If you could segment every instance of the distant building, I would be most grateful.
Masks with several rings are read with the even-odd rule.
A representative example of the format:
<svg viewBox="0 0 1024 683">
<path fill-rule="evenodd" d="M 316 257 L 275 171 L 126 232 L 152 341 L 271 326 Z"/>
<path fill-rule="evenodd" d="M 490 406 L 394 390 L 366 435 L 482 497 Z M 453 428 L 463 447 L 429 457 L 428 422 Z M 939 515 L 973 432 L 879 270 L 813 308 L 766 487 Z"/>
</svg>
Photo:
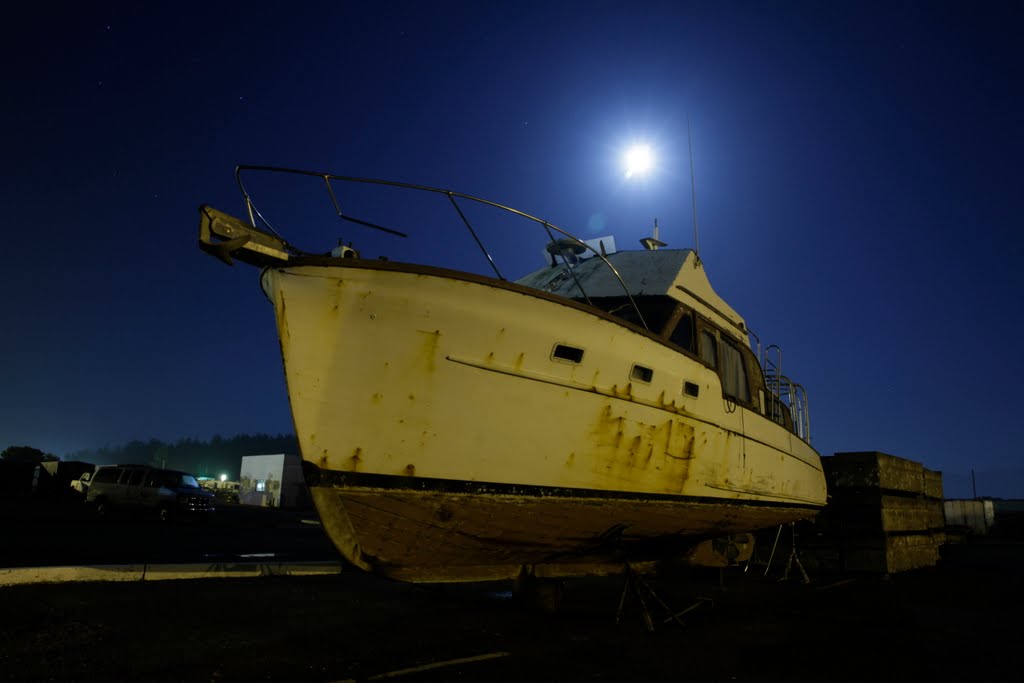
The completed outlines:
<svg viewBox="0 0 1024 683">
<path fill-rule="evenodd" d="M 245 456 L 242 458 L 239 488 L 239 503 L 265 507 L 294 508 L 310 507 L 311 502 L 302 472 L 300 456 L 283 454 Z"/>
<path fill-rule="evenodd" d="M 992 499 L 946 499 L 944 503 L 944 514 L 947 526 L 956 529 L 961 528 L 972 534 L 987 535 L 995 522 L 995 508 Z"/>
<path fill-rule="evenodd" d="M 952 529 L 975 535 L 987 535 L 1020 539 L 1024 538 L 1024 499 L 1005 499 L 984 497 L 971 499 L 946 499 L 945 504 L 945 513 L 947 524 Z"/>
</svg>

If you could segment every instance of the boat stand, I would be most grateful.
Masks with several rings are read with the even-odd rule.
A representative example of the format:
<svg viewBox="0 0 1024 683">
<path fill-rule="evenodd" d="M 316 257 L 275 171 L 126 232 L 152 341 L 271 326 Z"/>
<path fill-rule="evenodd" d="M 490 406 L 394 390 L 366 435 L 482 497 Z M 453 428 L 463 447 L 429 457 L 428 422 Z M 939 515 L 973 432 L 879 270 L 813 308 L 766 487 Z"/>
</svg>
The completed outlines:
<svg viewBox="0 0 1024 683">
<path fill-rule="evenodd" d="M 810 578 L 803 567 L 798 554 L 796 541 L 795 526 L 794 522 L 789 523 L 791 531 L 791 550 L 779 582 L 785 581 L 790 578 L 790 573 L 794 565 L 798 570 L 802 581 L 805 585 L 810 583 Z M 780 525 L 772 551 L 772 557 L 782 529 L 782 525 Z M 765 574 L 766 576 L 770 567 L 771 558 L 769 558 L 769 565 L 766 567 Z"/>
<path fill-rule="evenodd" d="M 512 591 L 513 599 L 527 609 L 552 614 L 560 612 L 563 606 L 564 586 L 562 580 L 558 579 L 537 577 L 534 572 L 534 567 L 523 565 L 518 576 L 514 581 Z"/>
<path fill-rule="evenodd" d="M 625 579 L 616 616 L 616 625 L 621 622 L 626 602 L 627 595 L 634 596 L 640 608 L 643 621 L 647 630 L 653 632 L 655 628 L 654 620 L 644 596 L 645 594 L 659 604 L 666 614 L 662 623 L 666 624 L 673 621 L 683 628 L 687 625 L 680 618 L 703 604 L 713 605 L 713 599 L 700 597 L 691 605 L 680 611 L 673 610 L 653 589 L 647 581 L 634 571 L 628 559 L 624 563 L 624 571 Z"/>
</svg>

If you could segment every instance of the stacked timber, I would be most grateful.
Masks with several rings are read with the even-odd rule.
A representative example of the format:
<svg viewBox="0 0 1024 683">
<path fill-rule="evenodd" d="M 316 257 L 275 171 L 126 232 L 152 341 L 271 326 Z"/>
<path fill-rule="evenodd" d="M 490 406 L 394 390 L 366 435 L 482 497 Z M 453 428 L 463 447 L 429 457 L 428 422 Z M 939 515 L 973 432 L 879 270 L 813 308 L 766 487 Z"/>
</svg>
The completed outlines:
<svg viewBox="0 0 1024 683">
<path fill-rule="evenodd" d="M 805 553 L 822 555 L 815 564 L 836 566 L 843 571 L 882 573 L 886 574 L 935 565 L 939 561 L 940 547 L 946 541 L 941 472 L 929 470 L 917 462 L 878 452 L 848 452 L 822 458 L 829 492 L 829 502 L 817 523 L 817 538 L 802 549 Z"/>
</svg>

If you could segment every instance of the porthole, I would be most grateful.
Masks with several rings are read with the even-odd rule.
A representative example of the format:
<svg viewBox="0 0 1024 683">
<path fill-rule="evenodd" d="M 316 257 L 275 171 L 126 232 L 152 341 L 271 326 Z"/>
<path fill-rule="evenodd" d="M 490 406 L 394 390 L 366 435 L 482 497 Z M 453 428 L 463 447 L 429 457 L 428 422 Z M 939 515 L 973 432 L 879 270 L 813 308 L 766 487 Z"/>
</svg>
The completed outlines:
<svg viewBox="0 0 1024 683">
<path fill-rule="evenodd" d="M 579 348 L 562 344 L 556 344 L 552 353 L 552 359 L 555 359 L 577 364 L 581 362 L 584 355 L 584 350 Z"/>
<path fill-rule="evenodd" d="M 647 383 L 651 383 L 653 376 L 653 370 L 649 368 L 637 364 L 633 364 L 630 375 L 631 379 Z"/>
</svg>

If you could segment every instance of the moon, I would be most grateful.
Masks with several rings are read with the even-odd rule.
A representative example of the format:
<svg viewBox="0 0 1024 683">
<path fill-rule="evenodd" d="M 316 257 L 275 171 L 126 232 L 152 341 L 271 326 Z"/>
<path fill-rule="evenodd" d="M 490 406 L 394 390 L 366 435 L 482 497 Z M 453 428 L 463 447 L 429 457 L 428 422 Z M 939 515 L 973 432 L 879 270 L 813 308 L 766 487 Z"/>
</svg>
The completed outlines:
<svg viewBox="0 0 1024 683">
<path fill-rule="evenodd" d="M 625 168 L 626 178 L 630 178 L 636 175 L 642 175 L 648 172 L 653 166 L 653 156 L 649 145 L 643 144 L 637 144 L 630 147 L 626 152 L 623 159 L 623 163 Z"/>
</svg>

